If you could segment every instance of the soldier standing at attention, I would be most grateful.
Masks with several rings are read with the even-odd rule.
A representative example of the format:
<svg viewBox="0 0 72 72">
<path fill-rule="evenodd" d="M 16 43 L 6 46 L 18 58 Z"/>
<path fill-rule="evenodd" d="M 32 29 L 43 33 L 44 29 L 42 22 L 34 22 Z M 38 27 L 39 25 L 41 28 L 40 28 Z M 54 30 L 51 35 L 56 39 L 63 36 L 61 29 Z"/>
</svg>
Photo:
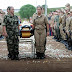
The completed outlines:
<svg viewBox="0 0 72 72">
<path fill-rule="evenodd" d="M 62 26 L 63 29 L 62 34 L 63 32 L 62 37 L 63 39 L 62 44 L 63 42 L 65 46 L 68 46 L 66 37 L 66 33 L 65 29 L 66 25 L 66 20 L 68 16 L 68 12 L 71 10 L 67 7 L 66 6 L 65 11 L 66 13 L 63 15 L 62 20 L 62 24 L 63 28 Z"/>
<path fill-rule="evenodd" d="M 68 20 L 68 23 L 66 25 L 66 32 L 68 36 L 68 45 L 69 45 L 68 49 L 71 50 L 72 50 L 72 9 L 70 10 L 70 14 L 71 18 L 70 16 L 67 20 Z"/>
<path fill-rule="evenodd" d="M 66 37 L 68 44 L 67 46 L 68 50 L 72 50 L 71 49 L 69 46 L 70 34 L 69 35 L 70 25 L 70 20 L 71 16 L 70 18 L 70 13 L 69 11 L 67 17 L 66 21 L 66 25 L 65 29 L 66 33 Z"/>
<path fill-rule="evenodd" d="M 54 22 L 56 23 L 54 25 L 55 27 L 56 36 L 57 40 L 56 41 L 60 42 L 60 32 L 59 25 L 60 27 L 59 18 L 59 12 L 60 14 L 59 10 L 55 10 L 57 11 L 56 15 L 57 15 L 55 18 Z"/>
<path fill-rule="evenodd" d="M 51 20 L 51 24 L 52 30 L 54 37 L 53 39 L 56 39 L 56 33 L 54 27 L 54 20 L 56 15 L 55 14 L 55 10 L 52 14 Z"/>
<path fill-rule="evenodd" d="M 18 25 L 19 26 L 18 22 L 18 18 L 15 14 L 14 16 L 14 9 L 15 8 L 11 7 L 9 9 L 9 14 L 5 15 L 3 23 L 3 33 L 6 38 L 8 50 L 9 52 L 8 57 L 12 59 L 10 60 L 18 60 L 19 58 L 18 59 L 19 49 L 19 40 L 18 37 L 19 31 L 18 27 L 19 29 Z"/>
<path fill-rule="evenodd" d="M 49 28 L 48 21 L 45 15 L 42 14 L 42 7 L 41 6 L 37 6 L 37 16 L 34 18 L 33 23 L 33 27 L 32 28 L 36 30 L 34 30 L 35 44 L 37 57 L 38 59 L 41 58 L 39 59 L 44 59 L 45 48 L 44 44 L 45 46 L 46 34 L 46 25 L 47 27 L 47 37 L 49 34 Z"/>
<path fill-rule="evenodd" d="M 64 44 L 66 46 L 68 46 L 66 37 L 66 33 L 65 29 L 66 25 L 66 20 L 68 15 L 69 9 L 67 6 L 65 9 L 65 12 L 62 8 L 61 11 L 61 15 L 62 13 L 60 25 L 60 30 L 61 38 L 62 38 L 60 42 Z"/>
<path fill-rule="evenodd" d="M 49 35 L 52 36 L 52 32 L 51 23 L 52 12 L 50 12 L 48 16 L 48 20 L 49 26 Z"/>
<path fill-rule="evenodd" d="M 66 34 L 64 33 L 63 29 L 65 29 L 66 23 L 66 16 L 63 9 L 61 9 L 61 13 L 60 20 L 60 32 L 62 40 L 61 39 L 62 44 L 66 38 Z"/>
</svg>

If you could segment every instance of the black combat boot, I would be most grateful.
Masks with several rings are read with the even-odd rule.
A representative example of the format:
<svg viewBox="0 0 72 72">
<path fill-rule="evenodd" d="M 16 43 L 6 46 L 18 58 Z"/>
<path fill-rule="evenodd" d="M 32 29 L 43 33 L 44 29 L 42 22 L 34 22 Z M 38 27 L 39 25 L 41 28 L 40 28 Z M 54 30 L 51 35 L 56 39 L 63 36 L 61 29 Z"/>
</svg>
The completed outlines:
<svg viewBox="0 0 72 72">
<path fill-rule="evenodd" d="M 14 54 L 15 60 L 19 60 L 19 55 L 18 57 L 19 53 L 18 51 L 14 51 Z"/>
<path fill-rule="evenodd" d="M 9 58 L 13 57 L 12 56 L 9 52 L 8 57 Z"/>
<path fill-rule="evenodd" d="M 11 57 L 11 60 L 15 60 L 15 56 L 13 54 Z"/>
<path fill-rule="evenodd" d="M 54 35 L 53 39 L 57 39 L 56 35 L 55 37 Z"/>
<path fill-rule="evenodd" d="M 15 60 L 19 60 L 18 54 L 15 55 Z"/>
<path fill-rule="evenodd" d="M 44 53 L 40 53 L 40 59 L 44 59 L 45 58 L 45 54 Z"/>
<path fill-rule="evenodd" d="M 72 50 L 72 42 L 70 38 L 68 41 L 68 46 L 69 44 L 68 50 Z"/>
<path fill-rule="evenodd" d="M 11 60 L 15 60 L 15 54 L 13 50 L 11 53 Z"/>
<path fill-rule="evenodd" d="M 36 59 L 39 59 L 40 57 L 40 53 L 38 52 L 36 52 L 36 57 L 37 55 Z"/>
<path fill-rule="evenodd" d="M 72 40 L 71 42 L 71 46 L 70 47 L 72 52 Z"/>
</svg>

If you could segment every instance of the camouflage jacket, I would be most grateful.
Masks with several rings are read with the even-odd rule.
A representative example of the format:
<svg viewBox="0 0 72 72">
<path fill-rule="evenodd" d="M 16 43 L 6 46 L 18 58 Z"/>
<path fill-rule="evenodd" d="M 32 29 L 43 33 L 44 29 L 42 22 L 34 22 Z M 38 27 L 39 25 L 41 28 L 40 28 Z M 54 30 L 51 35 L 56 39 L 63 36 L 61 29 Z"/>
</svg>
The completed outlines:
<svg viewBox="0 0 72 72">
<path fill-rule="evenodd" d="M 9 15 L 5 15 L 3 22 L 3 24 L 1 25 L 6 26 L 6 30 L 8 34 L 18 34 L 18 29 L 19 23 L 18 22 L 18 18 L 15 14 L 14 16 Z"/>
<path fill-rule="evenodd" d="M 55 18 L 54 22 L 56 23 L 56 24 L 57 29 L 60 25 L 59 21 L 59 17 L 58 14 Z"/>
</svg>

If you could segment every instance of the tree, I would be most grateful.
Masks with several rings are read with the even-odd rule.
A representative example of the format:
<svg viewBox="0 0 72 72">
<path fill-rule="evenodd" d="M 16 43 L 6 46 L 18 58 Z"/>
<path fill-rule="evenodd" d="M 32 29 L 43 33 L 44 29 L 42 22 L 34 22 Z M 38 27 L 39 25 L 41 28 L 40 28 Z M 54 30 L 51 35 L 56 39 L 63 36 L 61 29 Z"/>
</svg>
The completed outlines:
<svg viewBox="0 0 72 72">
<path fill-rule="evenodd" d="M 28 18 L 28 20 L 31 16 L 32 18 L 32 15 L 36 12 L 36 8 L 32 5 L 29 4 L 22 6 L 20 9 L 19 13 L 22 19 L 23 18 Z"/>
</svg>

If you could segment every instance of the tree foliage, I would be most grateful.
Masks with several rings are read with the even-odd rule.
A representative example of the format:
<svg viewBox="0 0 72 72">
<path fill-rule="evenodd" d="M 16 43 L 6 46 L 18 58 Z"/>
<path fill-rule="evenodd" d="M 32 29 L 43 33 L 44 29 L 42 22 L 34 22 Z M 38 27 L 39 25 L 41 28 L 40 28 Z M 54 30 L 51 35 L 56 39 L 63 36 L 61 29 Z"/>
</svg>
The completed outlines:
<svg viewBox="0 0 72 72">
<path fill-rule="evenodd" d="M 32 5 L 29 4 L 22 6 L 20 9 L 19 13 L 22 19 L 23 18 L 27 18 L 30 19 L 28 18 L 33 16 L 32 15 L 36 12 L 36 8 Z"/>
</svg>

